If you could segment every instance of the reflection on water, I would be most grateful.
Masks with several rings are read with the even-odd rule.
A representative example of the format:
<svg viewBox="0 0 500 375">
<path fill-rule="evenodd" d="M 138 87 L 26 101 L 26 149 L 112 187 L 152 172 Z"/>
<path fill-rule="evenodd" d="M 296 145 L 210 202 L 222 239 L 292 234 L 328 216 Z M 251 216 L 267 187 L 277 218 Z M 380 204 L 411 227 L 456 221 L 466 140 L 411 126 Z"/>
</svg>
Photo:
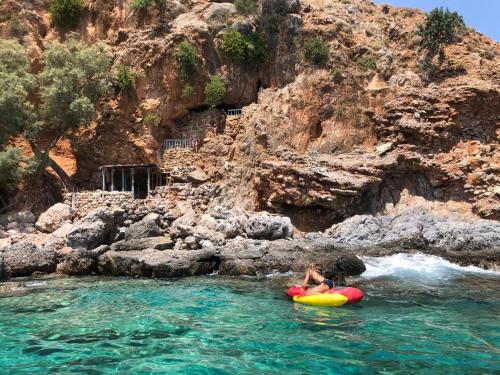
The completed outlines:
<svg viewBox="0 0 500 375">
<path fill-rule="evenodd" d="M 338 308 L 318 307 L 295 304 L 285 297 L 285 287 L 299 281 L 300 275 L 277 275 L 259 280 L 215 276 L 174 280 L 152 280 L 92 277 L 20 281 L 24 294 L 4 293 L 0 301 L 0 330 L 3 338 L 0 347 L 0 366 L 2 374 L 34 373 L 137 374 L 191 373 L 218 374 L 292 373 L 348 374 L 405 373 L 448 374 L 491 373 L 500 371 L 499 361 L 500 335 L 498 325 L 500 310 L 499 278 L 496 274 L 476 273 L 443 267 L 425 267 L 418 277 L 405 277 L 401 269 L 392 264 L 391 272 L 372 273 L 354 280 L 355 285 L 365 291 L 365 299 L 360 305 Z M 367 259 L 368 266 L 383 268 Z"/>
</svg>

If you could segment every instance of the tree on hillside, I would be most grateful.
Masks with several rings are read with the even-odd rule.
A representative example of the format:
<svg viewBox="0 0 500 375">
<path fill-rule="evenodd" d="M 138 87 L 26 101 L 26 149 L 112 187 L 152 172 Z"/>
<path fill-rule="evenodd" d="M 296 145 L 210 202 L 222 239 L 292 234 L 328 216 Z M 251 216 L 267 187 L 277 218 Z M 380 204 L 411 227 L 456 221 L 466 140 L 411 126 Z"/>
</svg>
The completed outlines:
<svg viewBox="0 0 500 375">
<path fill-rule="evenodd" d="M 426 15 L 426 19 L 424 23 L 417 26 L 416 34 L 421 37 L 421 45 L 426 51 L 426 59 L 430 61 L 434 56 L 438 55 L 440 63 L 444 60 L 444 46 L 453 43 L 458 33 L 465 28 L 465 25 L 462 17 L 456 12 L 451 12 L 447 9 L 443 11 L 443 8 L 436 8 Z"/>
<path fill-rule="evenodd" d="M 9 66 L 9 60 L 23 62 L 15 70 L 12 66 L 6 75 L 8 79 L 29 82 L 25 85 L 20 84 L 11 84 L 7 81 L 0 81 L 1 98 L 9 94 L 8 100 L 0 100 L 0 120 L 2 127 L 0 133 L 4 139 L 22 131 L 29 141 L 34 154 L 39 161 L 51 166 L 62 179 L 70 179 L 61 167 L 49 157 L 49 152 L 63 136 L 72 134 L 82 126 L 89 123 L 95 116 L 97 102 L 110 91 L 112 76 L 108 69 L 112 58 L 101 43 L 88 46 L 79 40 L 74 34 L 70 34 L 65 43 L 53 42 L 48 45 L 43 56 L 44 67 L 40 73 L 35 77 L 28 73 L 29 67 L 26 56 L 21 46 L 15 41 L 1 42 L 0 47 L 0 67 Z M 40 144 L 36 141 L 43 130 L 45 143 Z M 36 105 L 32 105 L 28 100 L 36 96 Z M 21 107 L 21 111 L 13 110 Z"/>
<path fill-rule="evenodd" d="M 28 73 L 29 63 L 22 47 L 17 41 L 9 40 L 0 40 L 0 192 L 8 193 L 16 187 L 21 172 L 19 151 L 15 148 L 6 146 L 12 136 L 17 134 L 24 130 L 28 124 L 35 123 L 35 117 L 33 111 L 33 106 L 28 100 L 29 95 L 35 87 L 35 80 L 33 76 Z"/>
</svg>

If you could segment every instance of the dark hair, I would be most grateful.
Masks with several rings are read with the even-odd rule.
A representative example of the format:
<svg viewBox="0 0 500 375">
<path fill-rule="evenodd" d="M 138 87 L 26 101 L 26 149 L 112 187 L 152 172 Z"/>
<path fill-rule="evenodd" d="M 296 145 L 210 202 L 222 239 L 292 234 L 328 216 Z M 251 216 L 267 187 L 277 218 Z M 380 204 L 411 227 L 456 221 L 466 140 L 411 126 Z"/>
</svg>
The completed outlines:
<svg viewBox="0 0 500 375">
<path fill-rule="evenodd" d="M 333 280 L 333 279 L 335 276 L 335 272 L 331 271 L 325 271 L 323 274 L 324 277 L 328 279 Z"/>
</svg>

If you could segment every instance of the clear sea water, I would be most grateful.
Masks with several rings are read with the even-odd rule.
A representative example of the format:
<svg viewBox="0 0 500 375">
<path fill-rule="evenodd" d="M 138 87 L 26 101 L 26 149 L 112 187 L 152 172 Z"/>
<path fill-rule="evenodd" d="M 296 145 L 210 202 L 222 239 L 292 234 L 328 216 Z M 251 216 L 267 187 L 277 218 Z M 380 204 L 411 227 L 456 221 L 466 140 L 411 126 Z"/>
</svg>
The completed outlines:
<svg viewBox="0 0 500 375">
<path fill-rule="evenodd" d="M 17 291 L 0 293 L 0 374 L 400 374 L 500 374 L 500 274 L 451 264 L 439 258 L 420 255 L 398 255 L 384 258 L 364 258 L 368 270 L 352 283 L 365 291 L 365 299 L 360 305 L 340 308 L 313 307 L 293 303 L 285 297 L 286 286 L 300 281 L 300 275 L 276 275 L 258 279 L 231 278 L 214 276 L 169 280 L 157 280 L 91 277 L 15 281 Z"/>
</svg>

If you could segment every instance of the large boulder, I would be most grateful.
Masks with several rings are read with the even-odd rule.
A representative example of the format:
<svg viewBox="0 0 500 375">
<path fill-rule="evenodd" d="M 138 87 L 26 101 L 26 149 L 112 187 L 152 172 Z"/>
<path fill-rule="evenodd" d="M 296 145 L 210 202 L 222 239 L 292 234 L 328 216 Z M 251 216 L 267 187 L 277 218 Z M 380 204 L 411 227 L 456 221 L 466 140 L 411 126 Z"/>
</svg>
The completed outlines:
<svg viewBox="0 0 500 375">
<path fill-rule="evenodd" d="M 29 276 L 36 272 L 40 272 L 49 273 L 54 271 L 56 266 L 55 260 L 56 254 L 40 247 L 34 243 L 28 240 L 24 240 L 14 244 L 9 244 L 3 245 L 0 249 L 0 253 L 3 254 L 3 262 L 4 276 L 11 277 Z"/>
<path fill-rule="evenodd" d="M 141 238 L 162 236 L 164 232 L 160 227 L 161 219 L 160 215 L 153 213 L 149 213 L 140 221 L 131 225 L 126 229 L 125 234 L 125 240 L 137 239 Z"/>
<path fill-rule="evenodd" d="M 71 208 L 70 206 L 62 203 L 57 203 L 51 207 L 41 214 L 36 223 L 35 226 L 37 229 L 43 232 L 51 233 L 55 231 L 63 225 L 70 222 L 72 217 Z"/>
<path fill-rule="evenodd" d="M 109 251 L 100 256 L 98 264 L 100 273 L 105 274 L 125 276 L 160 277 L 177 277 L 202 275 L 211 273 L 218 268 L 219 260 L 216 253 L 211 250 L 161 250 L 148 249 L 141 251 L 131 251 L 123 252 Z"/>
<path fill-rule="evenodd" d="M 352 254 L 348 254 L 350 255 L 345 255 L 340 257 L 336 262 L 336 269 L 341 272 L 346 276 L 358 276 L 362 274 L 366 269 L 366 267 L 361 259 L 356 256 Z"/>
<path fill-rule="evenodd" d="M 35 215 L 30 211 L 17 211 L 11 212 L 6 214 L 0 215 L 0 225 L 7 227 L 10 223 L 27 224 L 34 224 L 36 220 Z"/>
<path fill-rule="evenodd" d="M 71 276 L 80 275 L 88 275 L 96 272 L 97 268 L 97 260 L 99 256 L 109 250 L 109 246 L 105 245 L 102 245 L 97 248 L 89 251 L 76 250 L 69 248 L 64 248 L 65 251 L 60 254 L 61 259 L 57 265 L 56 270 L 59 273 Z"/>
<path fill-rule="evenodd" d="M 112 212 L 105 208 L 99 208 L 92 211 L 72 228 L 72 229 L 66 236 L 66 242 L 69 247 L 76 249 L 84 249 L 88 250 L 93 249 L 103 244 L 107 244 L 114 229 L 114 217 Z"/>
<path fill-rule="evenodd" d="M 275 240 L 279 239 L 292 237 L 293 233 L 293 227 L 289 218 L 280 216 L 272 215 L 264 212 L 250 215 L 244 227 L 245 232 L 250 238 L 257 239 Z"/>
<path fill-rule="evenodd" d="M 200 219 L 200 225 L 210 229 L 221 233 L 227 239 L 234 238 L 244 233 L 243 225 L 240 219 L 234 212 L 219 206 L 215 206 L 217 207 L 212 208 L 208 214 L 204 214 Z"/>
<path fill-rule="evenodd" d="M 153 237 L 134 239 L 128 240 L 124 240 L 116 242 L 111 245 L 111 251 L 138 251 L 147 249 L 164 250 L 173 248 L 175 242 L 168 236 L 160 236 L 158 237 Z"/>
</svg>

